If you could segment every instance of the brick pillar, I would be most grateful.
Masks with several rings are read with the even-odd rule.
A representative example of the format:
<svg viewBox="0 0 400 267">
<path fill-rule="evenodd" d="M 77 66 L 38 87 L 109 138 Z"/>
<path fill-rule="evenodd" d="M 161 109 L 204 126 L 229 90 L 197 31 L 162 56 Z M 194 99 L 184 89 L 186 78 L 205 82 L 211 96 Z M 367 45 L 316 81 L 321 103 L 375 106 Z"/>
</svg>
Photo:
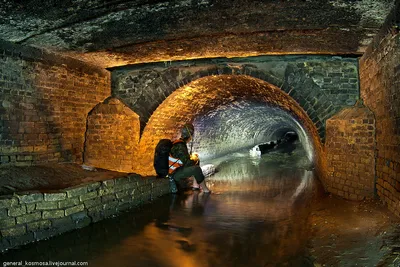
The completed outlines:
<svg viewBox="0 0 400 267">
<path fill-rule="evenodd" d="M 88 119 L 85 146 L 84 160 L 85 164 L 100 168 L 124 172 L 132 172 L 134 169 L 134 159 L 137 155 L 140 132 L 139 116 L 118 100 L 114 98 L 110 98 L 105 101 L 94 108 L 89 115 Z"/>
<path fill-rule="evenodd" d="M 328 173 L 327 177 L 328 183 L 328 191 L 344 198 L 354 200 L 361 200 L 365 198 L 373 198 L 375 187 L 375 120 L 373 114 L 368 108 L 360 105 L 354 107 L 345 109 L 328 120 L 326 124 L 326 131 L 327 135 L 325 147 L 326 147 Z"/>
</svg>

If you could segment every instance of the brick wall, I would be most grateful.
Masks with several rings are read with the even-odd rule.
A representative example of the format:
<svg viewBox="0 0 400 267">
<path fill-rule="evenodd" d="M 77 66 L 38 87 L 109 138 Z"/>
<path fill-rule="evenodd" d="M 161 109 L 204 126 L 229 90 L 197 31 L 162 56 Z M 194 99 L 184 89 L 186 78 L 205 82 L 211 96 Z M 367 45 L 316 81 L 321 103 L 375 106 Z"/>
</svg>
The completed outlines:
<svg viewBox="0 0 400 267">
<path fill-rule="evenodd" d="M 262 104 L 278 107 L 295 116 L 302 125 L 311 141 L 314 151 L 317 168 L 321 171 L 321 179 L 323 179 L 324 163 L 324 156 L 321 143 L 316 129 L 313 123 L 295 101 L 286 94 L 277 88 L 260 80 L 245 76 L 220 75 L 205 77 L 197 80 L 175 91 L 171 96 L 166 99 L 152 115 L 143 132 L 140 142 L 141 168 L 135 172 L 145 175 L 154 175 L 154 171 L 152 166 L 154 149 L 158 141 L 163 138 L 177 138 L 180 134 L 180 130 L 184 123 L 192 121 L 197 117 L 200 117 L 206 113 L 233 101 L 245 100 Z M 239 141 L 247 138 L 246 129 L 241 128 L 237 128 L 237 133 L 226 133 L 226 137 L 221 137 L 217 142 L 222 143 L 224 138 L 235 140 L 228 135 L 238 135 L 236 142 L 230 142 L 229 145 L 238 149 Z"/>
<path fill-rule="evenodd" d="M 135 161 L 137 154 L 140 131 L 139 119 L 137 115 L 116 98 L 110 98 L 98 105 L 89 113 L 88 119 L 85 145 L 84 160 L 87 165 L 113 170 L 125 172 L 133 172 Z"/>
<path fill-rule="evenodd" d="M 121 99 L 136 113 L 140 116 L 141 128 L 143 130 L 151 115 L 164 100 L 177 89 L 199 78 L 214 75 L 245 75 L 260 79 L 280 88 L 291 96 L 306 112 L 317 127 L 320 137 L 324 140 L 325 132 L 325 121 L 344 107 L 352 106 L 359 97 L 358 63 L 356 58 L 351 58 L 327 56 L 262 56 L 256 57 L 229 59 L 224 58 L 180 61 L 167 63 L 159 63 L 143 64 L 112 69 L 112 88 L 113 94 Z"/>
<path fill-rule="evenodd" d="M 338 114 L 327 120 L 327 137 L 325 145 L 326 149 L 328 174 L 327 179 L 329 185 L 328 191 L 347 199 L 356 200 L 361 200 L 365 198 L 373 198 L 375 186 L 375 122 L 373 114 L 367 107 L 357 106 L 352 108 L 348 108 L 342 111 Z"/>
<path fill-rule="evenodd" d="M 45 239 L 58 234 L 87 226 L 91 223 L 96 222 L 124 210 L 146 203 L 159 196 L 169 193 L 168 180 L 152 178 L 143 179 L 137 175 L 128 175 L 116 179 L 86 184 L 75 187 L 65 189 L 46 193 L 38 192 L 17 193 L 12 196 L 0 196 L 0 252 L 15 247 L 32 242 Z"/>
<path fill-rule="evenodd" d="M 376 151 L 377 155 L 376 162 L 377 192 L 380 198 L 388 205 L 389 209 L 400 216 L 400 99 L 399 95 L 400 89 L 400 36 L 398 27 L 400 19 L 400 3 L 398 0 L 396 6 L 386 23 L 381 32 L 376 38 L 360 61 L 360 74 L 361 96 L 363 98 L 365 105 L 369 107 L 375 115 L 376 123 L 376 140 L 377 144 Z"/>
<path fill-rule="evenodd" d="M 53 55 L 37 49 L 18 46 L 10 43 L 0 42 L 0 166 L 12 165 L 25 166 L 50 162 L 82 162 L 82 157 L 87 114 L 95 105 L 110 95 L 110 76 L 108 71 L 83 64 L 82 62 Z"/>
</svg>

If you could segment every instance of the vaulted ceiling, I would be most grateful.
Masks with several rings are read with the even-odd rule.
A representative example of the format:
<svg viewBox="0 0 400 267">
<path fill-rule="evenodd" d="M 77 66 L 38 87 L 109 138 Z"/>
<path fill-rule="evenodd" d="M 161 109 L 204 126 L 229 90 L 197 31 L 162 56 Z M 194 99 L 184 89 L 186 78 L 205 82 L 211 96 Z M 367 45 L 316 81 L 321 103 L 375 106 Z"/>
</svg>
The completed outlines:
<svg viewBox="0 0 400 267">
<path fill-rule="evenodd" d="M 137 63 L 188 59 L 210 57 L 227 57 L 281 54 L 362 54 L 383 23 L 394 4 L 394 0 L 175 0 L 15 0 L 2 0 L 0 6 L 0 39 L 14 43 L 42 48 L 52 52 L 70 56 L 105 68 Z"/>
</svg>

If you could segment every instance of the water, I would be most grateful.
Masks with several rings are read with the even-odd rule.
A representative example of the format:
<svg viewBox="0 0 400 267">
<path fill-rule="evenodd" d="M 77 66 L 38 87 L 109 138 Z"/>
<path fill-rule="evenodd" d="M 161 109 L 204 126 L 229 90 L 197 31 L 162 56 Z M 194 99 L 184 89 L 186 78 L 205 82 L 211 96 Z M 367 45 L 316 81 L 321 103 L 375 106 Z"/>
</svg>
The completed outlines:
<svg viewBox="0 0 400 267">
<path fill-rule="evenodd" d="M 177 195 L 167 195 L 140 209 L 122 213 L 116 217 L 105 220 L 82 229 L 12 251 L 3 255 L 3 261 L 88 261 L 90 266 L 241 266 L 313 266 L 307 254 L 307 242 L 310 236 L 308 217 L 314 194 L 313 174 L 306 159 L 304 151 L 297 149 L 289 154 L 276 152 L 264 155 L 260 158 L 252 158 L 245 151 L 209 162 L 217 165 L 218 173 L 208 178 L 208 184 L 213 193 L 187 192 Z"/>
</svg>

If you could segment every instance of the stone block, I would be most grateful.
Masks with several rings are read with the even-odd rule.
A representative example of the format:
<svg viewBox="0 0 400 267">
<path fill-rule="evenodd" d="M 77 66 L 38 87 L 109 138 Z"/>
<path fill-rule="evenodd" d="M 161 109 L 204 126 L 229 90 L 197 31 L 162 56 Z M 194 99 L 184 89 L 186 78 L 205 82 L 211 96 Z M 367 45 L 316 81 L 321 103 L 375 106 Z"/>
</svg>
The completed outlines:
<svg viewBox="0 0 400 267">
<path fill-rule="evenodd" d="M 71 215 L 71 217 L 72 221 L 76 222 L 81 220 L 85 220 L 83 219 L 88 218 L 88 215 L 86 211 L 82 211 L 75 213 Z"/>
<path fill-rule="evenodd" d="M 93 210 L 88 212 L 88 216 L 91 218 L 92 222 L 97 222 L 103 219 L 104 217 L 104 215 L 99 211 L 95 211 Z"/>
<path fill-rule="evenodd" d="M 30 193 L 28 194 L 19 195 L 19 194 L 16 195 L 19 200 L 20 203 L 34 203 L 38 202 L 43 201 L 43 194 L 41 193 Z"/>
<path fill-rule="evenodd" d="M 39 210 L 51 210 L 58 209 L 58 202 L 54 201 L 50 202 L 44 202 L 46 201 L 42 202 L 36 203 L 36 209 Z"/>
<path fill-rule="evenodd" d="M 66 198 L 66 193 L 64 192 L 62 193 L 44 193 L 44 200 L 47 201 L 56 201 L 65 200 Z"/>
<path fill-rule="evenodd" d="M 114 180 L 105 180 L 107 181 L 102 181 L 102 185 L 107 187 L 111 187 L 114 186 L 115 182 Z"/>
<path fill-rule="evenodd" d="M 63 190 L 67 193 L 67 197 L 69 198 L 83 195 L 87 193 L 87 188 L 88 187 L 85 186 L 81 187 L 70 188 Z"/>
<path fill-rule="evenodd" d="M 37 212 L 33 213 L 24 215 L 21 216 L 16 218 L 17 222 L 17 224 L 22 224 L 38 220 L 40 220 L 42 216 L 41 212 Z"/>
<path fill-rule="evenodd" d="M 87 209 L 92 207 L 97 206 L 101 204 L 101 199 L 99 198 L 95 198 L 97 199 L 92 199 L 85 201 L 84 202 L 85 209 L 86 207 Z"/>
<path fill-rule="evenodd" d="M 0 196 L 0 208 L 8 208 L 13 206 L 18 205 L 19 202 L 18 199 L 10 196 Z"/>
<path fill-rule="evenodd" d="M 66 217 L 53 219 L 51 220 L 52 224 L 53 229 L 54 228 L 60 233 L 64 232 L 69 231 L 75 228 L 75 224 L 72 220 L 70 216 L 68 216 Z"/>
<path fill-rule="evenodd" d="M 33 233 L 26 233 L 22 235 L 21 235 L 11 238 L 10 239 L 10 246 L 13 247 L 21 246 L 32 242 L 34 241 L 34 237 Z"/>
<path fill-rule="evenodd" d="M 12 226 L 16 225 L 16 221 L 15 218 L 7 218 L 9 219 L 0 220 L 0 227 L 1 229 L 5 228 L 14 227 Z"/>
<path fill-rule="evenodd" d="M 11 247 L 11 244 L 9 240 L 5 238 L 0 238 L 0 252 L 4 252 Z"/>
<path fill-rule="evenodd" d="M 59 201 L 58 203 L 58 207 L 61 209 L 74 206 L 78 205 L 80 202 L 79 197 L 75 197 L 77 198 L 69 198 L 65 200 Z"/>
<path fill-rule="evenodd" d="M 32 222 L 27 224 L 27 231 L 34 231 L 42 229 L 49 229 L 51 226 L 51 221 L 49 220 L 41 220 L 43 221 Z"/>
<path fill-rule="evenodd" d="M 81 204 L 80 205 L 65 209 L 65 215 L 68 216 L 74 213 L 76 213 L 84 210 L 84 206 L 85 205 Z"/>
<path fill-rule="evenodd" d="M 121 200 L 125 197 L 129 195 L 129 191 L 120 191 L 122 192 L 117 192 L 116 194 L 116 198 L 120 200 Z"/>
<path fill-rule="evenodd" d="M 92 221 L 92 219 L 88 216 L 82 219 L 83 220 L 76 221 L 76 223 L 75 227 L 78 228 L 82 228 L 88 226 Z"/>
<path fill-rule="evenodd" d="M 87 185 L 87 191 L 90 192 L 95 191 L 99 189 L 101 185 L 101 182 L 97 182 Z"/>
<path fill-rule="evenodd" d="M 3 208 L 4 209 L 0 209 L 0 220 L 8 218 L 8 214 L 7 209 Z"/>
<path fill-rule="evenodd" d="M 35 231 L 33 232 L 35 240 L 41 240 L 48 239 L 48 238 L 56 235 L 60 233 L 60 232 L 55 229 L 42 229 L 44 230 L 39 229 L 39 231 Z"/>
<path fill-rule="evenodd" d="M 31 213 L 35 210 L 36 206 L 36 204 L 34 203 L 30 204 L 26 204 L 27 212 L 27 213 Z"/>
<path fill-rule="evenodd" d="M 59 218 L 64 217 L 65 213 L 64 210 L 52 210 L 50 211 L 43 211 L 42 218 L 44 219 L 48 219 Z"/>
<path fill-rule="evenodd" d="M 80 196 L 80 200 L 81 202 L 91 199 L 98 197 L 98 192 L 96 191 L 92 191 L 94 192 L 90 192 Z"/>
<path fill-rule="evenodd" d="M 2 236 L 5 237 L 13 237 L 25 234 L 26 232 L 26 226 L 24 225 L 20 226 L 17 226 L 12 228 L 6 229 L 2 229 L 1 232 Z"/>
<path fill-rule="evenodd" d="M 102 196 L 112 194 L 114 193 L 114 189 L 113 187 L 111 188 L 103 188 L 99 190 L 99 196 Z"/>
<path fill-rule="evenodd" d="M 102 204 L 103 203 L 107 203 L 112 202 L 116 200 L 116 196 L 113 194 L 111 195 L 106 195 L 101 197 Z"/>
<path fill-rule="evenodd" d="M 27 213 L 26 205 L 23 205 L 19 206 L 15 206 L 8 209 L 8 215 L 14 217 L 22 215 Z"/>
</svg>

